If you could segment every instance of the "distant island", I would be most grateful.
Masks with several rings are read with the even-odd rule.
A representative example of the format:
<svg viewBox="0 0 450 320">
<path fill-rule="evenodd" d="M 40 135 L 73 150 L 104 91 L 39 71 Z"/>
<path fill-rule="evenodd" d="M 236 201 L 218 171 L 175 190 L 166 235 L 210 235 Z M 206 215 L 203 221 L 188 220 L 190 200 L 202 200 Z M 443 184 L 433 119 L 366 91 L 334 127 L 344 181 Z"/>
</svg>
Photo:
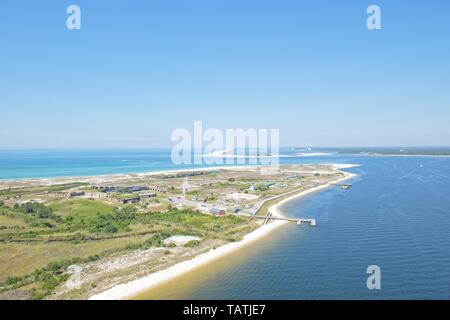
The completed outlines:
<svg viewBox="0 0 450 320">
<path fill-rule="evenodd" d="M 341 148 L 314 148 L 314 150 L 321 150 L 329 152 L 334 152 L 340 154 L 348 154 L 371 155 L 399 155 L 422 156 L 450 156 L 450 147 L 349 147 L 347 148 L 343 147 Z"/>
</svg>

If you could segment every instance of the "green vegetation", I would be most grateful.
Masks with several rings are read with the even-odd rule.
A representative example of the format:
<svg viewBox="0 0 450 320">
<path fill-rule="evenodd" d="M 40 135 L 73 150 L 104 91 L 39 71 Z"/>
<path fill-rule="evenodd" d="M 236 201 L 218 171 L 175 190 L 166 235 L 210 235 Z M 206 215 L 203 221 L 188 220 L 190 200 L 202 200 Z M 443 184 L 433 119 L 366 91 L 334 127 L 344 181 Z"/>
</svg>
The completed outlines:
<svg viewBox="0 0 450 320">
<path fill-rule="evenodd" d="M 16 205 L 12 208 L 8 207 L 2 202 L 0 205 L 0 215 L 4 217 L 4 221 L 8 221 L 6 218 L 12 219 L 11 223 L 5 226 L 1 229 L 8 229 L 8 227 L 12 227 L 25 224 L 31 227 L 53 228 L 55 224 L 59 219 L 59 217 L 53 213 L 52 209 L 45 206 L 45 205 L 37 203 L 25 203 L 21 205 Z"/>
<path fill-rule="evenodd" d="M 39 203 L 31 202 L 27 202 L 27 203 L 20 205 L 20 206 L 16 204 L 14 207 L 14 210 L 20 210 L 22 213 L 30 215 L 36 218 L 45 219 L 55 219 L 56 217 L 53 213 L 52 209 L 47 207 L 44 205 Z"/>
<path fill-rule="evenodd" d="M 129 231 L 128 227 L 136 218 L 136 209 L 133 207 L 126 207 L 122 208 L 113 208 L 111 212 L 103 213 L 99 212 L 87 217 L 76 214 L 67 216 L 62 219 L 62 226 L 67 228 L 65 230 L 74 230 L 91 232 L 96 233 L 115 233 L 121 231 Z"/>
<path fill-rule="evenodd" d="M 266 184 L 260 183 L 258 183 L 254 185 L 254 189 L 257 191 L 265 191 L 269 189 Z"/>
<path fill-rule="evenodd" d="M 54 185 L 47 187 L 47 190 L 55 192 L 56 191 L 61 191 L 69 189 L 88 185 L 87 183 L 76 182 L 74 183 L 70 183 Z"/>
<path fill-rule="evenodd" d="M 24 188 L 10 188 L 6 189 L 0 190 L 0 196 L 4 196 L 8 197 L 17 196 L 27 192 L 28 191 Z"/>
<path fill-rule="evenodd" d="M 206 215 L 199 212 L 187 209 L 179 210 L 174 208 L 169 211 L 165 213 L 158 213 L 152 214 L 146 217 L 146 221 L 152 221 L 156 220 L 176 223 L 177 225 L 181 225 L 200 229 L 205 230 L 215 230 L 219 228 L 226 228 L 236 224 L 242 223 L 243 219 L 235 216 L 225 216 L 221 217 Z"/>
<path fill-rule="evenodd" d="M 188 242 L 183 246 L 186 247 L 194 247 L 199 245 L 200 243 L 200 241 L 196 240 L 192 240 Z"/>
<path fill-rule="evenodd" d="M 4 276 L 0 286 L 0 292 L 27 288 L 30 299 L 41 299 L 54 292 L 55 288 L 69 277 L 67 267 L 72 264 L 97 260 L 119 252 L 156 247 L 172 248 L 175 244 L 164 244 L 163 240 L 175 234 L 199 236 L 202 240 L 217 239 L 224 241 L 235 241 L 239 235 L 250 231 L 255 227 L 255 223 L 233 216 L 215 217 L 187 209 L 179 210 L 172 208 L 168 211 L 152 213 L 137 211 L 136 206 L 128 206 L 117 208 L 99 200 L 69 199 L 52 201 L 47 205 L 34 202 L 30 202 L 10 207 L 0 201 L 0 214 L 2 225 L 0 229 L 0 247 L 9 249 L 0 250 L 0 270 L 3 270 Z M 200 241 L 190 241 L 184 247 L 194 247 L 200 245 Z M 12 268 L 19 264 L 23 270 L 30 270 L 26 274 Z M 128 244 L 116 245 L 129 238 L 136 239 Z M 54 258 L 49 264 L 46 256 Z M 163 254 L 171 254 L 169 250 Z M 36 268 L 31 270 L 33 264 Z"/>
<path fill-rule="evenodd" d="M 112 212 L 107 214 L 97 213 L 96 218 L 97 221 L 95 225 L 91 230 L 94 232 L 101 233 L 103 232 L 108 233 L 115 233 L 119 231 L 128 231 L 128 227 L 135 218 L 135 209 L 127 207 L 126 208 L 120 209 L 114 208 Z"/>
<path fill-rule="evenodd" d="M 67 200 L 58 200 L 49 202 L 48 205 L 55 212 L 63 216 L 75 215 L 84 216 L 89 216 L 98 212 L 101 213 L 107 213 L 112 210 L 113 206 L 102 201 L 91 200 L 85 199 L 69 199 Z"/>
<path fill-rule="evenodd" d="M 80 259 L 74 259 L 58 261 L 51 261 L 45 268 L 38 269 L 31 273 L 20 277 L 7 277 L 4 281 L 0 283 L 0 292 L 16 289 L 30 284 L 34 284 L 31 294 L 29 298 L 33 300 L 41 299 L 52 292 L 59 284 L 67 279 L 70 275 L 66 272 L 66 268 L 70 265 L 77 263 L 90 261 L 89 258 L 83 261 Z"/>
<path fill-rule="evenodd" d="M 9 188 L 0 190 L 0 196 L 12 197 L 15 196 L 20 196 L 33 193 L 46 192 L 57 192 L 66 190 L 87 185 L 87 183 L 76 182 L 74 183 L 69 183 L 53 185 L 49 186 L 31 187 L 23 188 L 25 187 Z"/>
</svg>

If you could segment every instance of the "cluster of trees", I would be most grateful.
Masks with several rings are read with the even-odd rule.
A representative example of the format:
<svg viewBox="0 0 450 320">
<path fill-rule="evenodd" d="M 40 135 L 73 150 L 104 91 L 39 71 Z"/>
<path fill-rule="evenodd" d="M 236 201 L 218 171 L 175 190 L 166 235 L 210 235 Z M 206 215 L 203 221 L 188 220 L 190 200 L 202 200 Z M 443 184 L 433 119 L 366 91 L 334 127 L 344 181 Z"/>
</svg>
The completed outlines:
<svg viewBox="0 0 450 320">
<path fill-rule="evenodd" d="M 42 204 L 34 202 L 28 202 L 19 206 L 18 204 L 14 205 L 14 210 L 42 219 L 51 219 L 56 217 L 53 212 L 52 209 Z"/>
<path fill-rule="evenodd" d="M 8 208 L 9 215 L 22 214 L 26 215 L 26 221 L 34 225 L 45 226 L 53 228 L 59 225 L 64 226 L 66 230 L 79 230 L 83 229 L 97 233 L 114 233 L 128 230 L 129 225 L 138 218 L 135 207 L 113 208 L 111 212 L 105 213 L 101 213 L 88 217 L 73 215 L 60 216 L 54 213 L 52 208 L 48 207 L 43 204 L 34 202 L 28 202 L 20 205 L 15 204 L 11 211 L 3 202 L 0 202 L 0 208 Z"/>
<path fill-rule="evenodd" d="M 126 231 L 131 222 L 136 219 L 136 209 L 133 207 L 125 207 L 120 209 L 115 207 L 111 213 L 96 213 L 96 221 L 95 225 L 91 229 L 91 231 L 99 233 L 115 233 L 119 231 Z"/>
</svg>

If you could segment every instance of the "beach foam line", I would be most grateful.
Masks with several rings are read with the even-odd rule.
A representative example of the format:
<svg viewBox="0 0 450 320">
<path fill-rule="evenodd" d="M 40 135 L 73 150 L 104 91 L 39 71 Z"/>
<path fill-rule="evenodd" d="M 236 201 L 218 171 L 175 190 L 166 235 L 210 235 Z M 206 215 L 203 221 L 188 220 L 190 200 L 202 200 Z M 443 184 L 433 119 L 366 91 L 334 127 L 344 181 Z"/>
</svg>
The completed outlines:
<svg viewBox="0 0 450 320">
<path fill-rule="evenodd" d="M 277 220 L 264 225 L 244 236 L 242 240 L 238 242 L 229 243 L 201 254 L 189 260 L 184 261 L 162 270 L 123 284 L 120 284 L 98 294 L 91 296 L 88 300 L 117 300 L 130 298 L 138 294 L 162 284 L 179 276 L 209 263 L 253 242 L 254 241 L 263 237 L 279 227 L 288 223 L 288 221 L 282 220 Z M 287 202 L 300 197 L 329 187 L 331 183 L 335 183 L 352 178 L 356 174 L 344 172 L 344 177 L 327 183 L 295 194 L 284 199 L 270 207 L 268 209 L 274 216 L 283 217 L 280 207 Z M 346 168 L 353 167 L 356 165 L 341 165 Z"/>
</svg>

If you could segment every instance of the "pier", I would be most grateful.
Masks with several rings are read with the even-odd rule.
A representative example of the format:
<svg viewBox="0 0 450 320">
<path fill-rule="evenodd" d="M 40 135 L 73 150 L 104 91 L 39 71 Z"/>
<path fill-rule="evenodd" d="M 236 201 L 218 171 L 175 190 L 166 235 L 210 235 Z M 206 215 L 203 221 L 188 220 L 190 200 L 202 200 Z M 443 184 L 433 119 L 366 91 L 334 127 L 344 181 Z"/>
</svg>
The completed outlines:
<svg viewBox="0 0 450 320">
<path fill-rule="evenodd" d="M 329 185 L 333 185 L 338 186 L 342 189 L 348 189 L 352 187 L 352 185 L 350 184 L 345 184 L 333 183 L 329 183 Z"/>
<path fill-rule="evenodd" d="M 297 221 L 297 225 L 301 225 L 303 223 L 309 224 L 311 226 L 315 226 L 317 225 L 316 220 L 317 219 L 298 219 Z"/>
<path fill-rule="evenodd" d="M 288 196 L 292 194 L 297 194 L 298 192 L 304 190 L 294 190 L 282 195 L 277 195 L 269 197 L 265 197 L 256 202 L 253 209 L 249 214 L 241 212 L 237 212 L 237 215 L 242 216 L 249 217 L 251 221 L 251 219 L 256 218 L 260 219 L 264 219 L 263 224 L 264 226 L 268 223 L 270 219 L 277 220 L 283 220 L 296 223 L 299 226 L 303 224 L 308 224 L 313 227 L 317 226 L 316 219 L 294 218 L 290 218 L 275 216 L 274 217 L 269 207 L 269 212 L 265 215 L 258 215 L 257 213 L 266 202 L 281 198 Z M 345 186 L 345 188 L 351 187 L 351 185 L 347 185 L 335 183 L 329 183 L 329 185 L 334 185 Z"/>
<path fill-rule="evenodd" d="M 267 216 L 257 215 L 250 216 L 254 218 L 264 219 L 263 225 L 267 224 L 267 223 L 270 219 L 275 220 L 283 220 L 296 223 L 297 225 L 308 224 L 311 226 L 317 226 L 317 224 L 316 219 L 292 218 L 281 217 L 275 216 L 269 213 Z"/>
</svg>

